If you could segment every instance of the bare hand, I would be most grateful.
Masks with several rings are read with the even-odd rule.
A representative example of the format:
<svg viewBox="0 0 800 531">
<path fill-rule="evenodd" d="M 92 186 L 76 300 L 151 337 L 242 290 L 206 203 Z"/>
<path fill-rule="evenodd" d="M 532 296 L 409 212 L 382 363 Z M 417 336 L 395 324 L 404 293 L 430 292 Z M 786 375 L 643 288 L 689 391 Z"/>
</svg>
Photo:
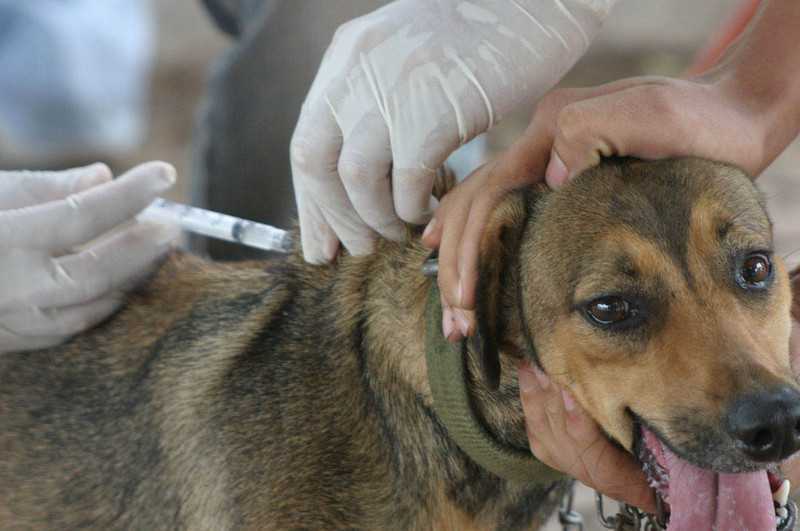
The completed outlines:
<svg viewBox="0 0 800 531">
<path fill-rule="evenodd" d="M 524 364 L 519 371 L 520 390 L 531 451 L 538 459 L 552 468 L 559 470 L 603 494 L 653 513 L 656 509 L 654 497 L 641 467 L 631 455 L 610 443 L 598 426 L 568 392 L 554 383 L 540 369 Z"/>
</svg>

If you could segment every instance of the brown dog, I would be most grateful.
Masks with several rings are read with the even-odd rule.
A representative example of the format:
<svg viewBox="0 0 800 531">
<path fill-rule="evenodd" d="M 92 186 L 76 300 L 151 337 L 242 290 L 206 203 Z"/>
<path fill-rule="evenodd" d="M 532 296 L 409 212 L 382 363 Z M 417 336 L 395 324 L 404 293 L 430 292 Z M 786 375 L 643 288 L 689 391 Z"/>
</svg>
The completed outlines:
<svg viewBox="0 0 800 531">
<path fill-rule="evenodd" d="M 432 403 L 425 359 L 425 302 L 434 284 L 418 272 L 427 253 L 413 236 L 406 245 L 386 242 L 370 257 L 341 257 L 335 266 L 311 267 L 297 253 L 285 261 L 224 266 L 177 254 L 113 319 L 57 349 L 0 356 L 0 527 L 4 529 L 536 529 L 551 514 L 564 482 L 506 481 L 479 467 L 454 442 Z M 790 283 L 783 263 L 772 254 L 771 226 L 759 195 L 746 176 L 729 166 L 692 159 L 657 162 L 616 161 L 587 172 L 556 193 L 537 188 L 513 194 L 497 210 L 482 243 L 478 314 L 480 339 L 464 347 L 470 399 L 483 426 L 500 444 L 523 451 L 528 448 L 516 381 L 516 363 L 531 359 L 571 391 L 613 440 L 640 457 L 672 509 L 671 530 L 729 529 L 730 518 L 759 531 L 775 516 L 766 470 L 799 448 L 800 394 L 789 365 Z M 696 520 L 686 497 L 706 496 L 711 517 Z M 724 500 L 750 499 L 737 510 Z"/>
</svg>

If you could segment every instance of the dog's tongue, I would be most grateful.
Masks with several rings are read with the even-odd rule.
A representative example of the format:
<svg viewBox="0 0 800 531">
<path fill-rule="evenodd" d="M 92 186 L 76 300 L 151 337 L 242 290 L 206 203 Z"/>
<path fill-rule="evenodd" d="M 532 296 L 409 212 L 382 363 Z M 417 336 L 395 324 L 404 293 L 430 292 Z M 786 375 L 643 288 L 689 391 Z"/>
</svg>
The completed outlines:
<svg viewBox="0 0 800 531">
<path fill-rule="evenodd" d="M 670 517 L 668 531 L 695 531 L 702 530 L 725 531 L 774 531 L 776 527 L 775 513 L 770 485 L 766 471 L 735 474 L 720 474 L 699 468 L 680 458 L 663 445 L 650 433 L 646 433 L 645 442 L 669 474 L 669 485 L 666 500 L 670 507 Z"/>
</svg>

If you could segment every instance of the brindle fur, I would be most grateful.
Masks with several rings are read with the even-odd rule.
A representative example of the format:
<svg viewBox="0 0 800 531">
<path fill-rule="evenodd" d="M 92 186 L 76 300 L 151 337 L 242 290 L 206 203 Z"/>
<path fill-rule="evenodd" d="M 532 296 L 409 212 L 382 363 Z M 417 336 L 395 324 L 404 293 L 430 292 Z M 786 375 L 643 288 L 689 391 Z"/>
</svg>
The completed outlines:
<svg viewBox="0 0 800 531">
<path fill-rule="evenodd" d="M 479 468 L 454 445 L 432 408 L 424 360 L 424 303 L 432 282 L 418 273 L 427 252 L 412 233 L 406 244 L 380 242 L 378 252 L 368 257 L 340 257 L 336 266 L 310 267 L 296 254 L 283 261 L 224 265 L 176 253 L 114 318 L 60 348 L 0 356 L 0 529 L 535 529 L 550 515 L 563 485 L 507 482 Z M 749 388 L 789 381 L 788 347 L 790 294 L 788 276 L 779 258 L 773 289 L 759 297 L 742 293 L 731 280 L 731 257 L 743 250 L 771 248 L 770 224 L 756 190 L 741 172 L 720 164 L 690 159 L 647 163 L 629 161 L 603 164 L 554 194 L 538 188 L 512 194 L 496 212 L 482 244 L 478 339 L 470 348 L 468 365 L 474 404 L 489 430 L 509 445 L 528 447 L 514 370 L 520 359 L 535 360 L 560 383 L 567 385 L 613 440 L 630 450 L 634 412 L 679 451 L 697 463 L 731 468 L 734 455 L 719 425 L 721 407 Z M 652 316 L 646 327 L 631 334 L 610 334 L 591 327 L 575 305 L 585 299 L 621 289 L 633 290 L 647 302 Z M 703 437 L 711 437 L 723 450 L 712 456 L 706 451 Z"/>
</svg>

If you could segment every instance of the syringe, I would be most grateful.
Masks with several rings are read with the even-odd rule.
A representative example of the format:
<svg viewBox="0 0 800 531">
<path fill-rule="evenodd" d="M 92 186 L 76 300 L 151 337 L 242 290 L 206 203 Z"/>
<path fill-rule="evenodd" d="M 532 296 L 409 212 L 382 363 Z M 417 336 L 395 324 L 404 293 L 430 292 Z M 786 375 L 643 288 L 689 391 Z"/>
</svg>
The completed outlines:
<svg viewBox="0 0 800 531">
<path fill-rule="evenodd" d="M 288 232 L 268 225 L 242 219 L 227 215 L 158 198 L 139 215 L 141 219 L 176 225 L 187 231 L 206 236 L 233 242 L 260 249 L 281 252 L 290 252 L 292 248 L 292 239 Z"/>
</svg>

